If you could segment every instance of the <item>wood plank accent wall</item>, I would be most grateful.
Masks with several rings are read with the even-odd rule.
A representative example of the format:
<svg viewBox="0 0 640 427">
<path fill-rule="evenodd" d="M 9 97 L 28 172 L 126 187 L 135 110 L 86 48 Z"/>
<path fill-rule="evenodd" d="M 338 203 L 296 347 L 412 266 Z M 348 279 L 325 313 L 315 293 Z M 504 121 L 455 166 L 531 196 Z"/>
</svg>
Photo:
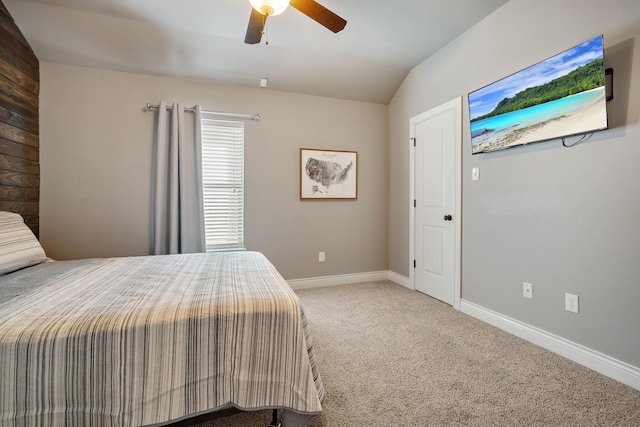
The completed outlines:
<svg viewBox="0 0 640 427">
<path fill-rule="evenodd" d="M 3 3 L 0 1 L 0 184 L 0 210 L 20 213 L 29 227 L 39 236 L 39 198 L 40 176 L 39 153 L 39 92 L 40 88 L 39 61 Z"/>
</svg>

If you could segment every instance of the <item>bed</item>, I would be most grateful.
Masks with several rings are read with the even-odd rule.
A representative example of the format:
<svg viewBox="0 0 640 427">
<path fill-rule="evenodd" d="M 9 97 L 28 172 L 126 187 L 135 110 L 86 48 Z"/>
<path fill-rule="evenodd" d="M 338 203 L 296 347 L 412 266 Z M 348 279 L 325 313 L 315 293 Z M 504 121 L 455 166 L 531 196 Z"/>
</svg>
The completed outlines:
<svg viewBox="0 0 640 427">
<path fill-rule="evenodd" d="M 18 215 L 0 211 L 0 426 L 128 426 L 159 425 L 206 413 L 233 407 L 243 410 L 283 408 L 283 426 L 302 426 L 321 411 L 324 391 L 306 318 L 296 295 L 270 262 L 259 252 L 243 251 L 215 253 L 57 261 L 48 260 L 39 244 Z"/>
</svg>

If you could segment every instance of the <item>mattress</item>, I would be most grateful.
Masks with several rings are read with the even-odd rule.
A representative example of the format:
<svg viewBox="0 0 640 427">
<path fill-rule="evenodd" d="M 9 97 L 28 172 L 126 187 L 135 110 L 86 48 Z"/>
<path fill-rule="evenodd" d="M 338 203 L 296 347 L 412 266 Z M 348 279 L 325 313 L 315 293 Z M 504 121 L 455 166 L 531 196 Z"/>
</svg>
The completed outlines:
<svg viewBox="0 0 640 427">
<path fill-rule="evenodd" d="M 237 252 L 95 259 L 70 262 L 49 262 L 0 277 L 0 379 L 0 425 L 95 426 L 135 426 L 159 424 L 232 406 L 244 410 L 283 408 L 290 419 L 307 419 L 321 412 L 324 391 L 306 318 L 296 295 L 270 262 L 260 252 Z"/>
</svg>

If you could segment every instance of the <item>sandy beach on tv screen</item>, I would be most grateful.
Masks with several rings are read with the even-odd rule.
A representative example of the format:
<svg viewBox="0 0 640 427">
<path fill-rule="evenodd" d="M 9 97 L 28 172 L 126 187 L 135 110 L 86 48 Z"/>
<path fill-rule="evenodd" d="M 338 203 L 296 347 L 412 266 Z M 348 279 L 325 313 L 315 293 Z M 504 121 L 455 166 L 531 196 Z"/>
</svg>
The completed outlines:
<svg viewBox="0 0 640 427">
<path fill-rule="evenodd" d="M 551 120 L 545 123 L 541 126 L 532 130 L 526 134 L 525 140 L 530 142 L 550 139 L 560 134 L 569 135 L 584 132 L 585 129 L 597 130 L 606 127 L 607 123 L 606 118 L 606 108 L 601 99 L 606 95 L 602 95 L 589 105 L 569 115 L 564 116 L 555 120 Z"/>
<path fill-rule="evenodd" d="M 603 94 L 587 106 L 575 112 L 528 127 L 515 130 L 505 135 L 487 139 L 474 148 L 474 152 L 481 152 L 534 142 L 558 138 L 558 135 L 569 135 L 585 133 L 585 130 L 598 130 L 606 128 L 607 124 L 606 113 L 606 106 L 602 101 L 605 95 Z"/>
</svg>

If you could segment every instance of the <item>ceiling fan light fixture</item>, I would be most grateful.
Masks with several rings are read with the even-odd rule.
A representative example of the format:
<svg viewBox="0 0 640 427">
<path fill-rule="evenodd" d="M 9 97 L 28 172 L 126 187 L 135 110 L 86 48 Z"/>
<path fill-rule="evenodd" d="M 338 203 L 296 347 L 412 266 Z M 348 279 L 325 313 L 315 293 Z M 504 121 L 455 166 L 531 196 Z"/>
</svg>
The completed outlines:
<svg viewBox="0 0 640 427">
<path fill-rule="evenodd" d="M 288 6 L 291 0 L 249 0 L 253 8 L 260 13 L 267 16 L 274 16 L 279 14 L 283 12 Z"/>
</svg>

